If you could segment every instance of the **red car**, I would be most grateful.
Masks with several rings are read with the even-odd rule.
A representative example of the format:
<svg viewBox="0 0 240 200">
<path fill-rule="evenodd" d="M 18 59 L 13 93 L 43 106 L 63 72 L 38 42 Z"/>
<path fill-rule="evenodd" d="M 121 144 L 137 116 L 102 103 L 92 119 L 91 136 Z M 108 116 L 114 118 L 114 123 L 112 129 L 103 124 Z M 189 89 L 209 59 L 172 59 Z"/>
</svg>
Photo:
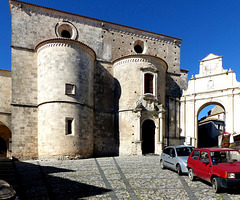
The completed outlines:
<svg viewBox="0 0 240 200">
<path fill-rule="evenodd" d="M 240 154 L 238 150 L 227 148 L 195 148 L 191 153 L 189 157 L 187 162 L 188 172 L 189 179 L 193 181 L 196 176 L 211 183 L 213 188 L 215 192 L 219 192 L 223 188 L 231 188 L 236 187 L 240 188 Z"/>
</svg>

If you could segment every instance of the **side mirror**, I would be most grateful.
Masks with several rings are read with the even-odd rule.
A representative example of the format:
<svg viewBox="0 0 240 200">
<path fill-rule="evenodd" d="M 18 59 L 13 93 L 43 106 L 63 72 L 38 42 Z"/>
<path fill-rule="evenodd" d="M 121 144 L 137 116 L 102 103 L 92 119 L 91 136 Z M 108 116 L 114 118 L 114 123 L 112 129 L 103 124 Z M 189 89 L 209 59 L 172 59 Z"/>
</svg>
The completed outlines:
<svg viewBox="0 0 240 200">
<path fill-rule="evenodd" d="M 175 156 L 172 152 L 170 155 L 171 157 L 175 157 Z"/>
</svg>

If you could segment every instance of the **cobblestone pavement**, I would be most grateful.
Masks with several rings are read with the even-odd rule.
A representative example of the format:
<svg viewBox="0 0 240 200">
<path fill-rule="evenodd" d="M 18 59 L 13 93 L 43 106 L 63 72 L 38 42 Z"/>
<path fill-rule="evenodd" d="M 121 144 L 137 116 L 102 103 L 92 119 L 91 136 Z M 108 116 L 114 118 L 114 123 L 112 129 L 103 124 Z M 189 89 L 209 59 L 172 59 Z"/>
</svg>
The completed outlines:
<svg viewBox="0 0 240 200">
<path fill-rule="evenodd" d="M 21 199 L 38 200 L 52 199 L 59 200 L 70 200 L 85 199 L 89 200 L 98 199 L 145 199 L 164 200 L 171 199 L 192 200 L 199 199 L 203 200 L 216 199 L 227 200 L 231 199 L 235 200 L 240 199 L 240 191 L 226 191 L 219 194 L 215 194 L 210 185 L 202 181 L 198 180 L 191 182 L 187 176 L 178 176 L 177 173 L 170 170 L 161 170 L 159 163 L 159 156 L 150 156 L 115 157 L 82 159 L 83 160 L 49 160 L 27 161 L 23 162 L 15 161 L 15 163 L 19 176 L 23 191 Z"/>
</svg>

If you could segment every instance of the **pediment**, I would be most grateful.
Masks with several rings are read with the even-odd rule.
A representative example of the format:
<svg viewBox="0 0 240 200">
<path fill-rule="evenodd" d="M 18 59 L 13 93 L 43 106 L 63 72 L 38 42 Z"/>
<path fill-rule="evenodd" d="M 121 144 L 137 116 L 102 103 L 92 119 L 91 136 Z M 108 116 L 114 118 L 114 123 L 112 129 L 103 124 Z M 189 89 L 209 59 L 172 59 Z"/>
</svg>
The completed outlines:
<svg viewBox="0 0 240 200">
<path fill-rule="evenodd" d="M 218 55 L 211 53 L 210 54 L 200 61 L 200 62 L 203 61 L 207 61 L 215 59 L 221 58 L 223 57 Z"/>
<path fill-rule="evenodd" d="M 221 56 L 214 54 L 210 53 L 210 54 L 200 61 L 200 63 L 199 74 L 195 76 L 198 77 L 210 76 L 221 73 L 224 73 L 225 71 L 222 66 L 222 56 Z"/>
</svg>

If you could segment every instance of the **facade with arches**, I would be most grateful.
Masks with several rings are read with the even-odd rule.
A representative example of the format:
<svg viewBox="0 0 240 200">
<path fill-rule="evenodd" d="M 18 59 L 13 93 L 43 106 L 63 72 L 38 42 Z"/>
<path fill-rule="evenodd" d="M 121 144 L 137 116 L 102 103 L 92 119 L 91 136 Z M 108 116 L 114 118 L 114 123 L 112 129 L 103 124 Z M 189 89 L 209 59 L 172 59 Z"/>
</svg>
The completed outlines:
<svg viewBox="0 0 240 200">
<path fill-rule="evenodd" d="M 21 159 L 50 158 L 83 158 L 95 156 L 122 155 L 141 155 L 147 153 L 160 154 L 164 146 L 172 144 L 178 144 L 182 140 L 180 136 L 180 103 L 181 91 L 187 87 L 187 70 L 180 69 L 180 51 L 181 39 L 108 22 L 27 3 L 15 0 L 9 0 L 12 20 L 12 42 L 11 46 L 12 60 L 12 71 L 0 70 L 0 80 L 5 87 L 0 87 L 1 95 L 5 97 L 0 99 L 0 142 L 5 141 L 4 155 L 11 156 Z"/>
<path fill-rule="evenodd" d="M 198 134 L 198 116 L 201 110 L 205 107 L 209 105 L 217 105 L 221 107 L 224 111 L 224 123 L 225 125 L 224 130 L 232 134 L 234 133 L 239 134 L 240 132 L 240 125 L 238 121 L 239 117 L 240 105 L 240 83 L 236 79 L 236 75 L 231 69 L 227 70 L 222 68 L 222 56 L 218 56 L 210 53 L 207 57 L 200 61 L 199 74 L 189 80 L 188 85 L 188 89 L 184 91 L 181 100 L 181 121 L 182 137 L 186 138 L 185 143 L 191 145 L 198 146 L 198 138 L 200 137 Z"/>
</svg>

